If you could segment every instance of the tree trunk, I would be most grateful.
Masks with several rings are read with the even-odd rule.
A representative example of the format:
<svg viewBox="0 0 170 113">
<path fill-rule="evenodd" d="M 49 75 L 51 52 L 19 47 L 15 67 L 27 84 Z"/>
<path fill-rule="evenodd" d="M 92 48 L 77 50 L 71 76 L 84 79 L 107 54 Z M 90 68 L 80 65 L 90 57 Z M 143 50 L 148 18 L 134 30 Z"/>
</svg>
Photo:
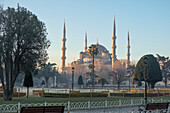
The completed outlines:
<svg viewBox="0 0 170 113">
<path fill-rule="evenodd" d="M 167 88 L 167 75 L 165 74 L 164 78 L 165 78 L 164 82 L 165 84 L 165 88 Z"/>
<path fill-rule="evenodd" d="M 29 87 L 27 87 L 27 99 L 29 95 Z"/>
<path fill-rule="evenodd" d="M 103 83 L 102 84 L 101 83 L 102 89 L 104 84 Z"/>
<path fill-rule="evenodd" d="M 11 67 L 10 68 L 12 69 L 9 70 L 8 66 L 6 66 L 5 70 L 6 84 L 3 83 L 5 83 L 4 79 L 3 75 L 4 77 L 3 73 L 1 76 L 1 80 L 3 85 L 4 95 L 4 101 L 11 101 L 13 96 L 13 90 L 15 82 L 19 72 L 19 56 L 16 56 L 16 57 L 13 63 L 12 63 L 11 63 Z M 10 71 L 11 75 L 10 73 L 11 76 L 9 78 L 9 73 Z M 9 72 L 8 72 L 6 72 L 8 69 L 9 71 Z M 14 64 L 14 66 L 12 66 L 12 64 Z"/>
<path fill-rule="evenodd" d="M 119 82 L 117 88 L 120 89 L 120 84 Z"/>
<path fill-rule="evenodd" d="M 148 89 L 151 89 L 151 83 L 148 82 L 147 86 L 148 84 Z"/>
<path fill-rule="evenodd" d="M 12 101 L 13 93 L 13 88 L 7 91 L 7 89 L 4 89 L 4 93 L 3 98 L 4 96 L 4 101 Z M 8 93 L 7 94 L 7 92 L 8 92 Z"/>
<path fill-rule="evenodd" d="M 10 76 L 6 75 L 7 74 L 9 73 L 5 72 L 5 77 L 4 76 L 4 72 L 3 74 L 4 71 L 1 65 L 1 69 L 0 76 L 2 84 L 4 94 L 3 92 L 3 95 L 4 101 L 11 101 L 13 96 L 13 90 L 15 81 L 18 74 L 18 72 L 16 69 L 15 71 L 16 67 L 13 72 L 12 70 L 9 71 L 12 71 L 11 74 L 10 80 L 11 79 L 9 83 L 9 77 Z M 5 80 L 6 77 L 6 82 Z M 15 76 L 14 74 L 15 72 Z"/>
<path fill-rule="evenodd" d="M 151 85 L 151 89 L 155 89 L 154 88 L 156 82 L 151 82 L 150 85 Z"/>
<path fill-rule="evenodd" d="M 48 77 L 45 77 L 46 84 L 45 85 L 47 88 L 48 86 Z"/>
</svg>

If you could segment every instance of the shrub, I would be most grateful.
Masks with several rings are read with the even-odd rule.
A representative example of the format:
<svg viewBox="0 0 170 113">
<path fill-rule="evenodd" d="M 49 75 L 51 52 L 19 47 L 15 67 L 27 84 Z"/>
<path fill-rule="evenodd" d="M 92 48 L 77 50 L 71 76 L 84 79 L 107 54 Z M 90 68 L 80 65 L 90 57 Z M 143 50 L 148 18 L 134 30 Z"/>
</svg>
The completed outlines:
<svg viewBox="0 0 170 113">
<path fill-rule="evenodd" d="M 71 93 L 67 94 L 63 93 L 40 93 L 40 96 L 47 97 L 58 97 L 62 98 L 75 97 L 107 97 L 108 95 L 109 94 L 99 93 L 94 92 L 92 93 Z"/>
</svg>

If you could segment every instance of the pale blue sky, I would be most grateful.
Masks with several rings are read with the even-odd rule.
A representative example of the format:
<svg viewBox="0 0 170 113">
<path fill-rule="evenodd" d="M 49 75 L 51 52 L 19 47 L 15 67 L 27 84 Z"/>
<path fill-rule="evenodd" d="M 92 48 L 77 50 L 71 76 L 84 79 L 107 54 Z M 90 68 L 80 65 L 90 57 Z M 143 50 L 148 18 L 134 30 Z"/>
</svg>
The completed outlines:
<svg viewBox="0 0 170 113">
<path fill-rule="evenodd" d="M 96 39 L 98 38 L 100 44 L 104 45 L 111 53 L 112 39 L 113 19 L 116 18 L 117 50 L 117 57 L 120 59 L 126 59 L 126 53 L 127 33 L 129 29 L 130 34 L 131 54 L 131 60 L 138 60 L 142 56 L 149 53 L 154 54 L 158 54 L 166 56 L 170 56 L 170 6 L 170 0 L 0 0 L 0 4 L 4 4 L 4 8 L 9 7 L 17 7 L 17 3 L 31 11 L 38 16 L 40 20 L 46 24 L 48 35 L 48 37 L 52 43 L 48 51 L 50 57 L 49 61 L 57 63 L 59 66 L 61 63 L 61 55 L 62 33 L 64 18 L 66 22 L 66 39 L 67 37 L 66 46 L 67 47 L 66 54 L 66 64 L 70 63 L 75 57 L 77 60 L 79 52 L 84 50 L 84 41 L 85 31 L 87 31 L 88 39 L 88 45 L 89 47 L 92 43 L 96 43 Z"/>
</svg>

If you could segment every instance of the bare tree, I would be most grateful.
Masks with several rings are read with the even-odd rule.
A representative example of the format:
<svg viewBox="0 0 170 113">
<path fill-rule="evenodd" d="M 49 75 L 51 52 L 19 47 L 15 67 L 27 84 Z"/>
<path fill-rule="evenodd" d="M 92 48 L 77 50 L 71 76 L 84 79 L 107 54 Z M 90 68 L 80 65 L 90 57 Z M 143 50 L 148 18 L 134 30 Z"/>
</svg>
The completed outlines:
<svg viewBox="0 0 170 113">
<path fill-rule="evenodd" d="M 118 68 L 114 69 L 111 73 L 110 71 L 110 76 L 113 77 L 113 83 L 117 84 L 118 85 L 117 88 L 120 89 L 120 84 L 127 79 L 126 75 L 125 74 L 125 69 L 123 68 Z"/>
<path fill-rule="evenodd" d="M 170 61 L 169 57 L 161 56 L 158 54 L 157 55 L 157 60 L 159 63 L 161 68 L 163 79 L 164 84 L 165 82 L 165 87 L 167 87 L 167 83 L 169 79 L 170 81 Z"/>
</svg>

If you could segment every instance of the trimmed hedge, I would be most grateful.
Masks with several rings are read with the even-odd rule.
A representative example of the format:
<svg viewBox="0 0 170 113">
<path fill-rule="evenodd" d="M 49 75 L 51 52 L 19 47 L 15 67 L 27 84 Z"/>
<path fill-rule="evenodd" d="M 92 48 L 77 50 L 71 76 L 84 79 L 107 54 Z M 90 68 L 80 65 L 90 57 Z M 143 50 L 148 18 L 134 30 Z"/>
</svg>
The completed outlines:
<svg viewBox="0 0 170 113">
<path fill-rule="evenodd" d="M 58 97 L 62 98 L 75 97 L 107 97 L 108 95 L 109 94 L 98 93 L 95 92 L 91 93 L 72 93 L 68 94 L 62 93 L 40 93 L 40 96 L 47 97 Z"/>
<path fill-rule="evenodd" d="M 94 92 L 90 93 L 68 93 L 70 94 L 64 93 L 40 93 L 40 96 L 45 97 L 55 97 L 62 98 L 77 97 L 106 97 L 109 95 L 106 93 L 101 93 Z M 130 97 L 144 97 L 144 93 L 110 93 L 110 96 L 115 96 Z M 162 96 L 169 95 L 169 93 L 147 93 L 148 98 L 149 97 L 153 97 Z"/>
<path fill-rule="evenodd" d="M 110 93 L 110 96 L 117 96 L 130 97 L 144 97 L 144 93 L 132 93 L 134 94 L 130 93 Z M 147 93 L 148 98 L 149 97 L 153 97 L 162 96 L 169 95 L 169 93 L 163 93 L 165 94 L 161 93 Z"/>
<path fill-rule="evenodd" d="M 13 93 L 13 97 L 21 97 L 26 96 L 26 93 L 15 93 L 17 92 Z M 0 97 L 3 97 L 3 93 L 0 93 Z"/>
</svg>

